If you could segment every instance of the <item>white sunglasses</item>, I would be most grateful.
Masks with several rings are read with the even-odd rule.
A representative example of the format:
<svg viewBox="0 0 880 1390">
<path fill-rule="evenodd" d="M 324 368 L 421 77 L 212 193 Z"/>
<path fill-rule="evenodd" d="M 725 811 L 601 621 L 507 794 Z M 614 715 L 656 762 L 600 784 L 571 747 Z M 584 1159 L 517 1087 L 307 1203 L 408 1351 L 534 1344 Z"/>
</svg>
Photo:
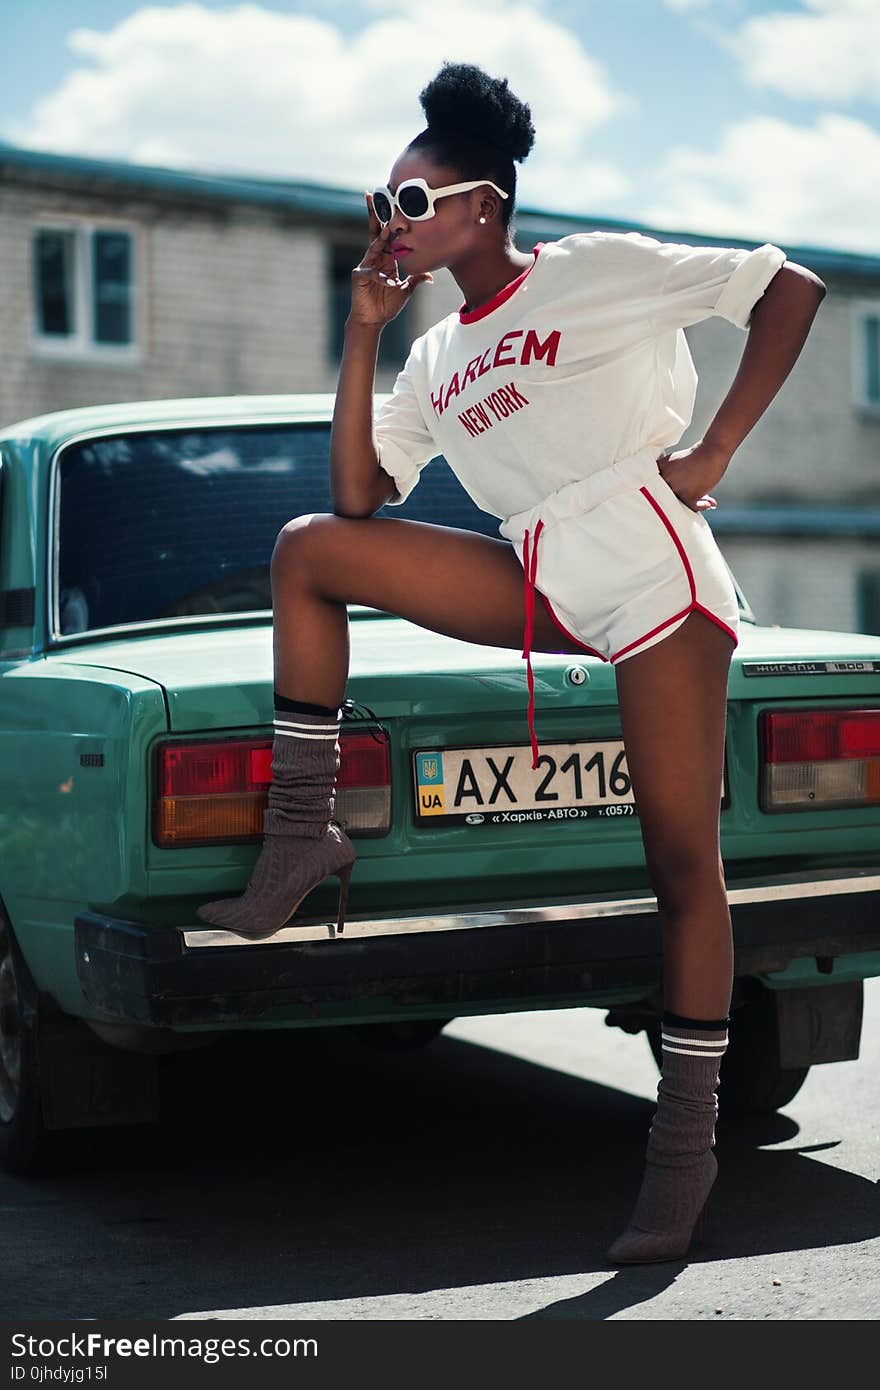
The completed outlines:
<svg viewBox="0 0 880 1390">
<path fill-rule="evenodd" d="M 424 179 L 420 177 L 403 181 L 398 187 L 396 195 L 383 185 L 372 192 L 373 207 L 380 222 L 385 225 L 391 220 L 396 206 L 407 220 L 427 220 L 435 215 L 434 202 L 442 197 L 471 190 L 484 185 L 490 186 L 503 198 L 507 198 L 508 194 L 489 180 L 480 180 L 458 183 L 435 189 L 430 188 Z"/>
</svg>

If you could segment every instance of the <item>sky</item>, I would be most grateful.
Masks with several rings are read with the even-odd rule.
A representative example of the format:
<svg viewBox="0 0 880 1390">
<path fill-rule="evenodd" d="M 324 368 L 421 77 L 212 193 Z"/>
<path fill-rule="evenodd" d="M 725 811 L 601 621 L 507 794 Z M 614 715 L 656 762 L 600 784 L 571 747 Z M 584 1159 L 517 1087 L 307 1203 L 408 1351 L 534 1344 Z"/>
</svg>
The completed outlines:
<svg viewBox="0 0 880 1390">
<path fill-rule="evenodd" d="M 210 172 L 247 173 L 363 190 L 386 181 L 395 158 L 426 122 L 417 95 L 446 60 L 476 63 L 529 104 L 537 135 L 533 151 L 517 169 L 519 207 L 621 220 L 658 229 L 880 255 L 880 0 L 344 0 L 165 1 L 101 0 L 0 0 L 0 140 L 19 146 Z"/>
</svg>

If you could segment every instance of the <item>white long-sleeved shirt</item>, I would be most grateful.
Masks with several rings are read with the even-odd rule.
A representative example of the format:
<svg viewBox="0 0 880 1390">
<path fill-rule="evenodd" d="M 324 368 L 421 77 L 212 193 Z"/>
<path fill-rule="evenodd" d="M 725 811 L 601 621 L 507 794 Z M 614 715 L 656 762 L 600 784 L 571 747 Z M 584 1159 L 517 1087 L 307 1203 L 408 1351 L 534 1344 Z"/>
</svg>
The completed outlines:
<svg viewBox="0 0 880 1390">
<path fill-rule="evenodd" d="M 753 306 L 787 258 L 780 248 L 767 242 L 754 250 L 663 242 L 641 233 L 575 233 L 533 248 L 534 261 L 489 302 L 470 312 L 454 311 L 415 340 L 390 396 L 375 412 L 375 434 L 381 465 L 398 488 L 392 506 L 405 501 L 426 463 L 441 453 L 478 507 L 503 519 L 534 507 L 564 486 L 649 447 L 657 453 L 677 442 L 691 421 L 698 378 L 683 329 L 715 314 L 746 330 Z"/>
</svg>

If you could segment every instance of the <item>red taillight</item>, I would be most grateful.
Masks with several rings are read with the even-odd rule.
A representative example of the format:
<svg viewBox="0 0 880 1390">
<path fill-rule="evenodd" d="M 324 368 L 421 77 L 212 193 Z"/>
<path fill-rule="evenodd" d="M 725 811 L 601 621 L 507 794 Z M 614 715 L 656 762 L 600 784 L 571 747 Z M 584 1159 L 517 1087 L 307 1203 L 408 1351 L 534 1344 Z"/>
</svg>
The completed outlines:
<svg viewBox="0 0 880 1390">
<path fill-rule="evenodd" d="M 769 711 L 764 713 L 765 757 L 768 762 L 799 762 L 880 756 L 880 709 L 852 709 L 842 710 L 822 709 L 803 712 L 785 711 Z"/>
<path fill-rule="evenodd" d="M 870 805 L 880 802 L 880 709 L 873 708 L 826 709 L 765 711 L 761 716 L 764 759 L 764 809 L 816 809 L 821 807 Z"/>
<path fill-rule="evenodd" d="M 373 734 L 366 732 L 342 732 L 340 739 L 340 766 L 338 784 L 339 791 L 391 785 L 390 740 L 385 732 L 377 730 Z"/>
<path fill-rule="evenodd" d="M 177 797 L 240 794 L 263 790 L 271 777 L 271 758 L 272 744 L 247 739 L 185 744 L 166 744 L 159 750 L 159 797 L 173 796 Z"/>
<path fill-rule="evenodd" d="M 272 742 L 271 738 L 210 740 L 165 743 L 158 750 L 155 842 L 163 848 L 260 839 L 271 778 Z M 364 835 L 383 835 L 390 829 L 391 789 L 390 739 L 384 730 L 377 728 L 371 731 L 340 731 L 340 761 L 335 816 L 350 831 Z"/>
</svg>

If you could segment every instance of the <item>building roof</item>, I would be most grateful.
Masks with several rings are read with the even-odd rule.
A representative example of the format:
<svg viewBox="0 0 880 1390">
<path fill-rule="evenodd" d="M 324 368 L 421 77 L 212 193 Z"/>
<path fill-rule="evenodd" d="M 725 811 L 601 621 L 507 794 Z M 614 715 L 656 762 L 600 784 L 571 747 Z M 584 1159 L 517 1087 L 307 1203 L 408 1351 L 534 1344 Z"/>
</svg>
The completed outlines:
<svg viewBox="0 0 880 1390">
<path fill-rule="evenodd" d="M 214 172 L 200 172 L 25 149 L 0 142 L 0 183 L 14 181 L 98 193 L 123 187 L 130 192 L 164 201 L 240 204 L 283 210 L 309 217 L 351 220 L 361 230 L 365 216 L 364 191 L 306 181 L 289 181 Z M 553 239 L 579 231 L 599 230 L 625 232 L 635 231 L 689 244 L 751 247 L 759 243 L 741 238 L 704 235 L 672 228 L 657 228 L 643 223 L 562 213 L 519 204 L 515 216 L 515 228 L 521 238 Z M 880 280 L 880 256 L 809 246 L 796 246 L 786 241 L 786 253 L 815 272 Z"/>
</svg>

